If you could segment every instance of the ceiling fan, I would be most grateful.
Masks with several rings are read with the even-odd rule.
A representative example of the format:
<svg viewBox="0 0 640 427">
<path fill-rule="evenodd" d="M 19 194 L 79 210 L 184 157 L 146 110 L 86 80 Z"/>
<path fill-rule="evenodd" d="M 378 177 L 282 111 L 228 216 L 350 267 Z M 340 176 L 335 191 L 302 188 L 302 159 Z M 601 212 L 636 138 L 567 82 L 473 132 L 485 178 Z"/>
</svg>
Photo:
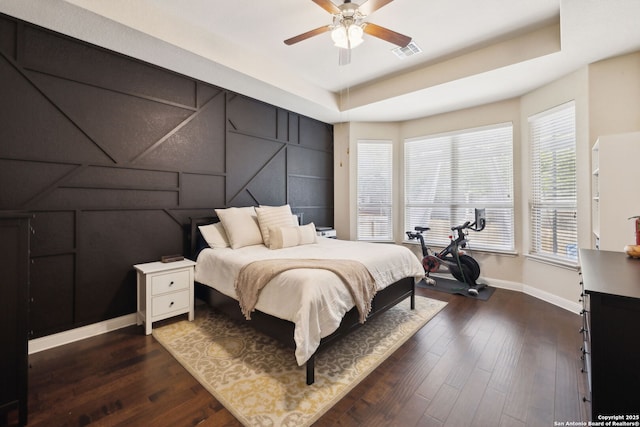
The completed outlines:
<svg viewBox="0 0 640 427">
<path fill-rule="evenodd" d="M 393 1 L 394 0 L 367 0 L 361 5 L 355 4 L 348 0 L 344 0 L 343 4 L 339 6 L 335 5 L 331 0 L 311 0 L 315 3 L 334 16 L 332 23 L 306 32 L 283 41 L 288 46 L 326 32 L 330 32 L 335 45 L 340 48 L 340 65 L 347 65 L 350 61 L 350 50 L 362 43 L 363 32 L 401 47 L 405 47 L 411 42 L 412 38 L 364 20 L 370 14 Z"/>
</svg>

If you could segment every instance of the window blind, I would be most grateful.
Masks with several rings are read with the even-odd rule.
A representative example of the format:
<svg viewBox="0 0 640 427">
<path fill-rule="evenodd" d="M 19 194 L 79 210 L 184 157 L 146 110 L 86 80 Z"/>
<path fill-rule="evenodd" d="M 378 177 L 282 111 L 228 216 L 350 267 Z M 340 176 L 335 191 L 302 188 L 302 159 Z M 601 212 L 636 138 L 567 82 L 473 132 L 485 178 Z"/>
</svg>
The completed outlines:
<svg viewBox="0 0 640 427">
<path fill-rule="evenodd" d="M 528 121 L 529 125 L 531 153 L 532 189 L 530 205 L 531 235 L 531 253 L 539 256 L 577 263 L 577 196 L 576 163 L 575 106 L 573 101 L 530 117 Z"/>
<path fill-rule="evenodd" d="M 404 147 L 405 215 L 404 221 L 406 230 L 413 230 L 415 226 L 424 226 L 432 228 L 426 234 L 426 240 L 430 245 L 445 246 L 449 243 L 450 227 L 474 220 L 474 208 L 486 208 L 487 227 L 482 232 L 470 234 L 470 248 L 501 251 L 514 251 L 513 166 L 513 127 L 510 122 L 481 128 L 469 129 L 449 133 L 405 140 Z"/>
<path fill-rule="evenodd" d="M 368 241 L 393 241 L 393 146 L 391 141 L 379 141 L 359 140 L 357 144 L 357 239 Z"/>
</svg>

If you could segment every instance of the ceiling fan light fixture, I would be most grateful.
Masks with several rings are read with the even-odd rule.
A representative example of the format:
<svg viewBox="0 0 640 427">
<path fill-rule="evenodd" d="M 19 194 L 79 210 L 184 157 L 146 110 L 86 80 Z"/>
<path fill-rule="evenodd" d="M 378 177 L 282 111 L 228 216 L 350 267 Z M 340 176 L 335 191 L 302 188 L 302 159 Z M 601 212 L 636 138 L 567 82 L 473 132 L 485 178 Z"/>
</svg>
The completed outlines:
<svg viewBox="0 0 640 427">
<path fill-rule="evenodd" d="M 331 35 L 333 41 L 336 47 L 347 49 L 354 48 L 360 45 L 363 41 L 363 36 L 364 32 L 361 25 L 354 24 L 346 25 L 342 24 L 337 26 L 332 30 Z"/>
</svg>

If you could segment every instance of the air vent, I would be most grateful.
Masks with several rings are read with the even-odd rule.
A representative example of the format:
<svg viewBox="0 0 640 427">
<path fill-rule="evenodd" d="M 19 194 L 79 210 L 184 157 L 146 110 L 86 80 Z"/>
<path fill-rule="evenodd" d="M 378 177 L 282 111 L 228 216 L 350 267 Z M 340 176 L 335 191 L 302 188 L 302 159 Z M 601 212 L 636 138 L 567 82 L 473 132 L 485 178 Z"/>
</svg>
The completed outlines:
<svg viewBox="0 0 640 427">
<path fill-rule="evenodd" d="M 395 55 L 401 59 L 423 52 L 415 42 L 411 41 L 407 46 L 403 47 L 398 47 L 391 50 Z"/>
</svg>

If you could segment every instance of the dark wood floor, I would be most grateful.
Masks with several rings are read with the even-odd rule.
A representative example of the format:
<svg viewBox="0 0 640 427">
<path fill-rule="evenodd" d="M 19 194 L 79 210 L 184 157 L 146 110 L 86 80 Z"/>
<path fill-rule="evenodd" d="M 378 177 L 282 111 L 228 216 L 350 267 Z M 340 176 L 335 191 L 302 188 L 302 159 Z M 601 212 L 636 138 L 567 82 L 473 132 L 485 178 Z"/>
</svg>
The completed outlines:
<svg viewBox="0 0 640 427">
<path fill-rule="evenodd" d="M 581 317 L 524 294 L 498 289 L 488 302 L 418 288 L 420 294 L 448 301 L 448 306 L 317 422 L 319 426 L 490 426 L 553 426 L 555 421 L 573 421 L 588 420 L 586 404 L 581 401 L 585 386 L 579 357 Z M 232 426 L 240 424 L 150 336 L 145 336 L 141 327 L 130 327 L 86 340 L 31 355 L 29 379 L 29 426 L 121 425 L 170 426 Z"/>
</svg>

